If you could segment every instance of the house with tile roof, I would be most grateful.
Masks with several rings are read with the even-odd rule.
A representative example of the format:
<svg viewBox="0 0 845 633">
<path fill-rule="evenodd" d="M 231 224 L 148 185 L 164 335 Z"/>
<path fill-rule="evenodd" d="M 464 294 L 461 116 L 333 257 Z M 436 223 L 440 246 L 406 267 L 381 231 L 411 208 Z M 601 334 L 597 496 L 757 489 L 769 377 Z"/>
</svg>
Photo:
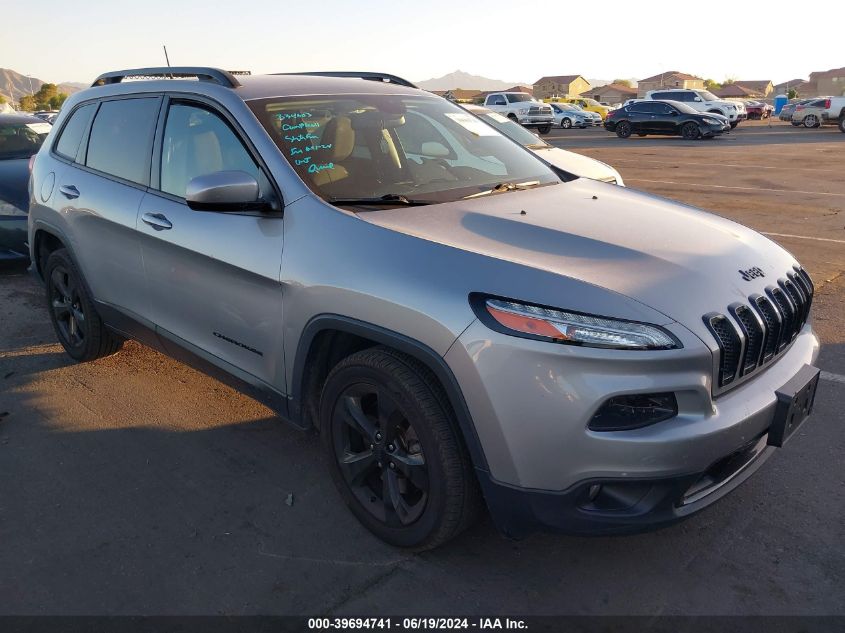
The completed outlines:
<svg viewBox="0 0 845 633">
<path fill-rule="evenodd" d="M 811 72 L 809 78 L 809 83 L 815 85 L 816 89 L 816 94 L 811 96 L 840 96 L 845 95 L 845 67 L 826 71 Z"/>
<path fill-rule="evenodd" d="M 623 84 L 612 83 L 606 85 L 592 88 L 580 96 L 591 98 L 597 101 L 612 104 L 623 103 L 628 100 L 637 96 L 637 89 Z"/>
</svg>

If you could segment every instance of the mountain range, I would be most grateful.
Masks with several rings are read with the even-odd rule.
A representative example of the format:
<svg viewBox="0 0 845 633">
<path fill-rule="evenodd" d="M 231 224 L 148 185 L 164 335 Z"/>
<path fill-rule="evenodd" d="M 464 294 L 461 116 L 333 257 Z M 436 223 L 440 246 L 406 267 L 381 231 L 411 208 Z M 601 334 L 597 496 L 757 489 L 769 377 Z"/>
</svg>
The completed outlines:
<svg viewBox="0 0 845 633">
<path fill-rule="evenodd" d="M 533 84 L 525 81 L 504 81 L 471 74 L 458 70 L 441 77 L 428 79 L 416 82 L 419 87 L 431 91 L 441 91 L 459 88 L 485 91 L 502 90 L 519 85 L 531 86 Z M 613 80 L 586 78 L 593 88 L 609 84 Z M 637 80 L 630 80 L 635 86 Z"/>
<path fill-rule="evenodd" d="M 23 96 L 36 93 L 45 82 L 35 77 L 31 77 L 31 86 L 29 77 L 11 69 L 0 68 L 0 95 L 4 96 L 7 101 L 16 102 Z M 74 93 L 89 86 L 90 84 L 75 82 L 64 82 L 57 85 L 59 91 L 69 95 Z"/>
</svg>

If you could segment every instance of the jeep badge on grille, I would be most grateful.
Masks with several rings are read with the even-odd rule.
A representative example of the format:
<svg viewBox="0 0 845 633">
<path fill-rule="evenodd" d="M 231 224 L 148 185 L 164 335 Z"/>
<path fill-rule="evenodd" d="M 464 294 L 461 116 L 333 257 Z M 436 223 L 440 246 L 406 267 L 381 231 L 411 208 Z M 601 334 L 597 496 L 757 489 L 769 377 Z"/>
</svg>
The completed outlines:
<svg viewBox="0 0 845 633">
<path fill-rule="evenodd" d="M 739 272 L 745 281 L 750 281 L 756 278 L 760 278 L 765 277 L 764 272 L 760 268 L 755 266 L 745 270 L 740 269 Z"/>
</svg>

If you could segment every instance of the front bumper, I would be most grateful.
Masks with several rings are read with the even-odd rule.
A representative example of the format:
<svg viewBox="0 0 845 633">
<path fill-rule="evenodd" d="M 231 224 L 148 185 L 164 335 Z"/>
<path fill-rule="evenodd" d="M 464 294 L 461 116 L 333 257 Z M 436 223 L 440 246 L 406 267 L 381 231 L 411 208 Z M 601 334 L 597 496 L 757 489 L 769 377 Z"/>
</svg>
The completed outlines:
<svg viewBox="0 0 845 633">
<path fill-rule="evenodd" d="M 703 137 L 709 137 L 719 135 L 725 133 L 729 133 L 731 129 L 730 123 L 726 122 L 722 124 L 712 125 L 703 123 L 699 126 Z"/>
<path fill-rule="evenodd" d="M 711 394 L 712 354 L 698 339 L 678 325 L 669 327 L 685 346 L 680 350 L 635 353 L 575 347 L 521 339 L 489 331 L 479 323 L 472 324 L 445 357 L 461 384 L 490 470 L 478 474 L 494 521 L 504 532 L 518 536 L 540 529 L 577 533 L 607 533 L 639 531 L 665 525 L 684 518 L 723 497 L 753 473 L 774 451 L 764 443 L 777 406 L 775 393 L 806 364 L 813 364 L 818 353 L 818 341 L 808 325 L 779 360 L 759 375 L 714 399 Z M 631 431 L 595 432 L 586 427 L 595 412 L 610 397 L 623 394 L 671 392 L 677 396 L 679 414 L 669 420 Z M 685 500 L 685 495 L 706 476 L 725 471 L 726 460 L 735 467 L 724 482 L 706 494 Z M 591 487 L 602 485 L 602 496 L 590 500 Z"/>
<path fill-rule="evenodd" d="M 555 121 L 554 117 L 546 116 L 518 116 L 518 122 L 525 127 L 555 126 Z"/>
</svg>

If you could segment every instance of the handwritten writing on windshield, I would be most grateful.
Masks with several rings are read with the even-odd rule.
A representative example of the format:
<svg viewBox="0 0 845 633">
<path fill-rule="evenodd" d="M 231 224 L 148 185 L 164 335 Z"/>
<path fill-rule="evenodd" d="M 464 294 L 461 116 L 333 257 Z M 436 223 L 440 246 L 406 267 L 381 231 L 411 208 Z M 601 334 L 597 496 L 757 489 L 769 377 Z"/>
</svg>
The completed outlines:
<svg viewBox="0 0 845 633">
<path fill-rule="evenodd" d="M 313 118 L 313 113 L 306 111 L 278 113 L 275 115 L 284 141 L 288 144 L 288 155 L 295 166 L 306 168 L 307 172 L 312 174 L 335 168 L 334 162 L 320 162 L 318 152 L 332 149 L 333 143 L 320 143 L 320 136 L 312 132 L 322 127 L 320 122 L 309 120 Z"/>
</svg>

